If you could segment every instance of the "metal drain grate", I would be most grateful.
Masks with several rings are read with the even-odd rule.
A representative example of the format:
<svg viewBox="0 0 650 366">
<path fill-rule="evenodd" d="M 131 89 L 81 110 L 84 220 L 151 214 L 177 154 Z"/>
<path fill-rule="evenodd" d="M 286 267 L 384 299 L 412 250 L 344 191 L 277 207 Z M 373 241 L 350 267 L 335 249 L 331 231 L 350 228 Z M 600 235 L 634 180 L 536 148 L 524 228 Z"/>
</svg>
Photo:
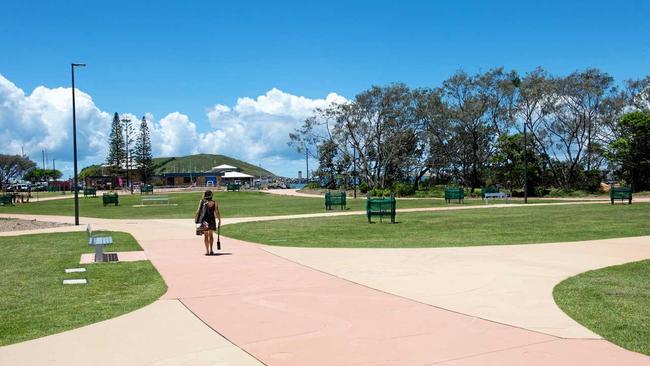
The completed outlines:
<svg viewBox="0 0 650 366">
<path fill-rule="evenodd" d="M 103 262 L 116 262 L 118 261 L 118 257 L 117 253 L 104 253 L 103 256 Z"/>
</svg>

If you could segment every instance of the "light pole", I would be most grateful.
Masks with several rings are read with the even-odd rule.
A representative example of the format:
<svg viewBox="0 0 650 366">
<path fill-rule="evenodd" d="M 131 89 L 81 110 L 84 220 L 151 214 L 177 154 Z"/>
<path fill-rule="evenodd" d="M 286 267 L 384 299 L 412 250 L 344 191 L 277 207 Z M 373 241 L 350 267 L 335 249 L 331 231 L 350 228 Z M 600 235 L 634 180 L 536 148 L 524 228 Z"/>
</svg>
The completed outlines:
<svg viewBox="0 0 650 366">
<path fill-rule="evenodd" d="M 81 64 L 71 63 L 72 87 L 72 103 L 73 125 L 73 154 L 74 176 L 73 182 L 74 198 L 75 220 L 75 225 L 79 225 L 79 215 L 78 186 L 78 178 L 77 155 L 76 123 L 75 88 L 74 67 L 85 67 L 87 64 Z"/>
<path fill-rule="evenodd" d="M 527 163 L 527 128 L 526 119 L 523 122 L 524 129 L 523 130 L 523 148 L 524 170 L 524 182 L 523 186 L 524 190 L 524 203 L 528 203 L 528 194 Z M 515 76 L 511 81 L 514 87 L 518 89 L 520 88 L 521 81 L 519 77 Z"/>
<path fill-rule="evenodd" d="M 358 198 L 357 197 L 357 182 L 356 155 L 356 148 L 353 147 L 353 177 L 354 195 L 354 199 Z"/>
<path fill-rule="evenodd" d="M 528 189 L 527 168 L 527 125 L 525 120 L 524 122 L 523 138 L 524 150 L 524 199 L 524 203 L 528 203 Z"/>
<path fill-rule="evenodd" d="M 309 183 L 309 176 L 308 153 L 308 148 L 305 148 L 306 167 L 306 183 Z"/>
</svg>

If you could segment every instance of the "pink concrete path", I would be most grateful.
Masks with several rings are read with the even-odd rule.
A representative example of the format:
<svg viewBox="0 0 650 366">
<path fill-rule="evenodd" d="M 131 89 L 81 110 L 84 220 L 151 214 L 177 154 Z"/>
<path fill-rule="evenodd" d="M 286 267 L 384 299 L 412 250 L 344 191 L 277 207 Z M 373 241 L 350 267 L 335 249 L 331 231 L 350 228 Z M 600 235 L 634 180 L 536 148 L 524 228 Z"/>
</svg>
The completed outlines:
<svg viewBox="0 0 650 366">
<path fill-rule="evenodd" d="M 144 222 L 130 229 L 169 285 L 165 299 L 178 299 L 208 325 L 267 365 L 429 365 L 433 364 L 468 365 L 633 365 L 650 364 L 650 357 L 627 351 L 602 340 L 565 339 L 501 324 L 445 310 L 368 288 L 306 267 L 266 252 L 261 246 L 222 237 L 224 255 L 208 257 L 202 255 L 201 241 L 190 236 L 192 225 L 177 221 L 154 224 L 157 229 L 153 238 L 148 238 L 145 232 L 152 232 Z"/>
</svg>

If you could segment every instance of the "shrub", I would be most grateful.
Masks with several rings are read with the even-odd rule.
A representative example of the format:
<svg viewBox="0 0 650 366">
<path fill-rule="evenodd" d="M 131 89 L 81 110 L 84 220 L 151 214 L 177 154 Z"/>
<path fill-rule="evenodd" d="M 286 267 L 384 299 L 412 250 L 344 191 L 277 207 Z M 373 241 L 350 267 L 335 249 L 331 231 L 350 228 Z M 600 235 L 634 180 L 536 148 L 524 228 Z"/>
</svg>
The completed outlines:
<svg viewBox="0 0 650 366">
<path fill-rule="evenodd" d="M 414 194 L 416 192 L 411 184 L 398 182 L 393 185 L 393 188 L 396 194 L 401 197 L 406 196 L 410 196 Z"/>
<path fill-rule="evenodd" d="M 362 182 L 358 187 L 361 193 L 366 194 L 368 192 L 369 188 L 367 183 L 366 182 Z"/>
<path fill-rule="evenodd" d="M 390 196 L 391 192 L 390 189 L 385 189 L 375 188 L 370 191 L 370 195 L 373 197 L 386 197 Z"/>
<path fill-rule="evenodd" d="M 310 182 L 306 184 L 305 188 L 308 189 L 319 189 L 321 188 L 319 184 L 316 182 Z"/>
</svg>

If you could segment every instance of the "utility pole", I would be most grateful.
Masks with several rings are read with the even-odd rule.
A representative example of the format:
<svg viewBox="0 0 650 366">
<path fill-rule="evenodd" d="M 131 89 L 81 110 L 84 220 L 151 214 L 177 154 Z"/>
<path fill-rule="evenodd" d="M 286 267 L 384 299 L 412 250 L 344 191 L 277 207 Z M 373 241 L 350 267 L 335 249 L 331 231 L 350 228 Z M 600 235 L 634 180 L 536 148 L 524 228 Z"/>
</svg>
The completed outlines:
<svg viewBox="0 0 650 366">
<path fill-rule="evenodd" d="M 53 158 L 52 161 L 52 165 L 54 171 L 56 169 L 55 164 L 55 160 L 57 160 Z"/>
<path fill-rule="evenodd" d="M 42 153 L 42 169 L 45 169 L 45 151 L 43 148 Z"/>
<path fill-rule="evenodd" d="M 309 173 L 308 156 L 308 148 L 305 148 L 306 167 L 306 183 L 309 183 Z"/>
</svg>

